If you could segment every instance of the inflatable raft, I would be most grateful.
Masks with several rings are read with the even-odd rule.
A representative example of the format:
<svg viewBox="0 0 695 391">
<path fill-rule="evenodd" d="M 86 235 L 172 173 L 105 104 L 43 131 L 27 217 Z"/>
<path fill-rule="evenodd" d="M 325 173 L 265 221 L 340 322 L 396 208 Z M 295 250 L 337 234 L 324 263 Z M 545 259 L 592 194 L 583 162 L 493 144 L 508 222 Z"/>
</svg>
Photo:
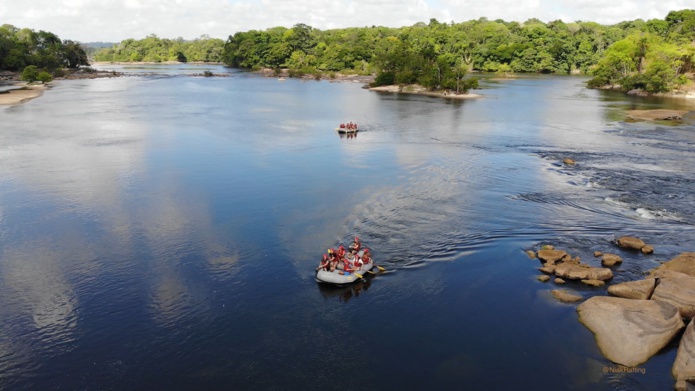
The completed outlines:
<svg viewBox="0 0 695 391">
<path fill-rule="evenodd" d="M 341 285 L 345 284 L 349 284 L 361 278 L 354 273 L 346 273 L 342 270 L 343 266 L 341 262 L 336 270 L 332 271 L 319 270 L 316 275 L 317 280 L 321 282 Z M 362 276 L 362 277 L 375 267 L 373 259 L 371 262 L 362 266 L 356 273 Z M 358 253 L 361 257 L 362 252 Z"/>
<path fill-rule="evenodd" d="M 328 271 L 320 270 L 317 272 L 316 277 L 320 282 L 336 284 L 342 285 L 343 284 L 348 284 L 354 282 L 360 278 L 354 273 L 345 273 L 341 275 L 342 270 L 337 269 L 333 271 Z M 363 265 L 357 273 L 363 276 L 374 267 L 373 261 L 368 264 Z"/>
<path fill-rule="evenodd" d="M 359 127 L 355 124 L 354 124 L 350 126 L 341 126 L 335 129 L 341 134 L 353 133 L 357 133 L 359 131 Z"/>
</svg>

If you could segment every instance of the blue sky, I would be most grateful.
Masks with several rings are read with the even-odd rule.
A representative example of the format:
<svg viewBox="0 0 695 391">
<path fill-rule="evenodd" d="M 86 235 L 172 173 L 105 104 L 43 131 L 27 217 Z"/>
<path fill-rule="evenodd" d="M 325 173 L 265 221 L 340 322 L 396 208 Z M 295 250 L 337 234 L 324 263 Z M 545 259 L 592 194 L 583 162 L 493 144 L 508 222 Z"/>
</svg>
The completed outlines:
<svg viewBox="0 0 695 391">
<path fill-rule="evenodd" d="M 546 22 L 559 19 L 569 22 L 580 20 L 611 24 L 626 20 L 664 18 L 669 11 L 695 7 L 693 0 L 422 0 L 151 0 L 34 0 L 30 1 L 0 0 L 0 24 L 8 23 L 23 28 L 51 31 L 63 39 L 71 39 L 84 42 L 95 41 L 117 42 L 129 38 L 139 39 L 153 33 L 161 37 L 193 39 L 205 34 L 224 39 L 235 32 L 279 26 L 290 27 L 297 23 L 304 23 L 319 29 L 378 25 L 396 27 L 415 24 L 435 18 L 441 22 L 459 22 L 485 17 L 491 20 L 524 21 L 534 17 Z"/>
</svg>

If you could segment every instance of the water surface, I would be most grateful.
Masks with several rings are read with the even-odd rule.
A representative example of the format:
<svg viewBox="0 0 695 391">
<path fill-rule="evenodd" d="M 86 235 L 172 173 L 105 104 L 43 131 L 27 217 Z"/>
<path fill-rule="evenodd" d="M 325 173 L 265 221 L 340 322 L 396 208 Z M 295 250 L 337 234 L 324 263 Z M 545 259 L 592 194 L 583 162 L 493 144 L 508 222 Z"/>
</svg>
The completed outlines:
<svg viewBox="0 0 695 391">
<path fill-rule="evenodd" d="M 522 252 L 550 242 L 598 266 L 593 250 L 618 252 L 626 261 L 615 269 L 615 283 L 641 278 L 643 272 L 683 251 L 694 251 L 695 181 L 694 126 L 624 122 L 626 108 L 687 108 L 687 101 L 637 98 L 585 89 L 585 78 L 552 76 L 483 81 L 482 99 L 461 101 L 368 91 L 359 84 L 262 78 L 217 66 L 192 67 L 185 65 L 130 69 L 131 76 L 107 79 L 62 81 L 40 98 L 0 110 L 0 388 L 5 389 L 417 389 L 503 389 L 646 390 L 671 388 L 675 344 L 644 364 L 645 374 L 603 374 L 603 367 L 612 365 L 599 353 L 591 333 L 577 321 L 576 306 L 557 303 L 548 295 L 554 284 L 535 281 L 538 264 Z M 325 249 L 349 242 L 357 234 L 387 272 L 345 288 L 318 285 L 312 272 Z M 653 256 L 621 252 L 610 243 L 616 236 L 638 235 L 657 249 Z M 361 124 L 357 138 L 339 137 L 334 128 L 346 120 Z M 606 294 L 605 289 L 566 284 L 585 297 Z M 229 77 L 195 77 L 206 69 Z M 562 166 L 563 156 L 577 160 L 577 166 Z"/>
</svg>

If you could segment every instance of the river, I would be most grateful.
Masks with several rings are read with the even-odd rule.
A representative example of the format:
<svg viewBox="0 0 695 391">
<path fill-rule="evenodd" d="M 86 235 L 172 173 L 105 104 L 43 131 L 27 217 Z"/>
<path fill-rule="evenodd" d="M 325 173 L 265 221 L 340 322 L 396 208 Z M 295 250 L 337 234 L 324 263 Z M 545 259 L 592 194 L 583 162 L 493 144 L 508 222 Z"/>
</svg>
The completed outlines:
<svg viewBox="0 0 695 391">
<path fill-rule="evenodd" d="M 598 266 L 594 250 L 619 253 L 624 259 L 611 283 L 640 279 L 644 272 L 684 251 L 695 251 L 695 125 L 625 121 L 625 110 L 655 108 L 692 109 L 692 101 L 637 97 L 585 88 L 585 77 L 531 75 L 501 81 L 482 75 L 479 100 L 449 100 L 423 96 L 370 92 L 357 83 L 265 78 L 219 66 L 164 65 L 152 67 L 113 66 L 131 76 L 58 82 L 41 97 L 19 105 L 0 107 L 0 389 L 89 389 L 108 390 L 195 389 L 412 390 L 433 389 L 642 390 L 671 389 L 675 343 L 645 363 L 637 373 L 603 373 L 612 364 L 601 355 L 590 331 L 577 321 L 576 305 L 558 303 L 549 293 L 556 285 L 537 281 L 539 263 L 523 253 L 549 243 Z M 335 288 L 316 283 L 313 271 L 326 248 L 348 243 L 358 235 L 386 271 L 349 287 Z M 650 256 L 617 250 L 611 241 L 622 235 L 636 235 L 656 248 Z M 568 282 L 564 287 L 587 297 L 606 294 L 606 290 Z M 340 137 L 334 129 L 347 120 L 361 125 L 356 138 Z M 205 69 L 228 77 L 197 77 Z M 564 156 L 578 161 L 573 167 L 561 164 Z"/>
</svg>

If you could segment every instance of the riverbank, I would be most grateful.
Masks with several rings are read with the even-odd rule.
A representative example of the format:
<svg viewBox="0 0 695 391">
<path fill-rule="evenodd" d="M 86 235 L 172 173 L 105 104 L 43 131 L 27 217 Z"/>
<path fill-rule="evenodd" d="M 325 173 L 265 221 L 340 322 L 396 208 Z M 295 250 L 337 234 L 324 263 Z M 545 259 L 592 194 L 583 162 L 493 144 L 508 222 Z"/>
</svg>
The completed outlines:
<svg viewBox="0 0 695 391">
<path fill-rule="evenodd" d="M 369 90 L 372 91 L 396 93 L 412 94 L 430 96 L 451 99 L 475 99 L 483 97 L 478 94 L 469 93 L 461 94 L 457 94 L 449 90 L 437 91 L 431 91 L 424 87 L 419 85 L 410 85 L 406 86 L 392 85 L 386 86 L 370 87 Z"/>
<path fill-rule="evenodd" d="M 22 83 L 25 85 L 19 85 L 18 88 L 9 90 L 4 92 L 0 92 L 0 105 L 9 105 L 18 104 L 41 96 L 48 87 L 43 84 L 34 84 Z"/>
</svg>

